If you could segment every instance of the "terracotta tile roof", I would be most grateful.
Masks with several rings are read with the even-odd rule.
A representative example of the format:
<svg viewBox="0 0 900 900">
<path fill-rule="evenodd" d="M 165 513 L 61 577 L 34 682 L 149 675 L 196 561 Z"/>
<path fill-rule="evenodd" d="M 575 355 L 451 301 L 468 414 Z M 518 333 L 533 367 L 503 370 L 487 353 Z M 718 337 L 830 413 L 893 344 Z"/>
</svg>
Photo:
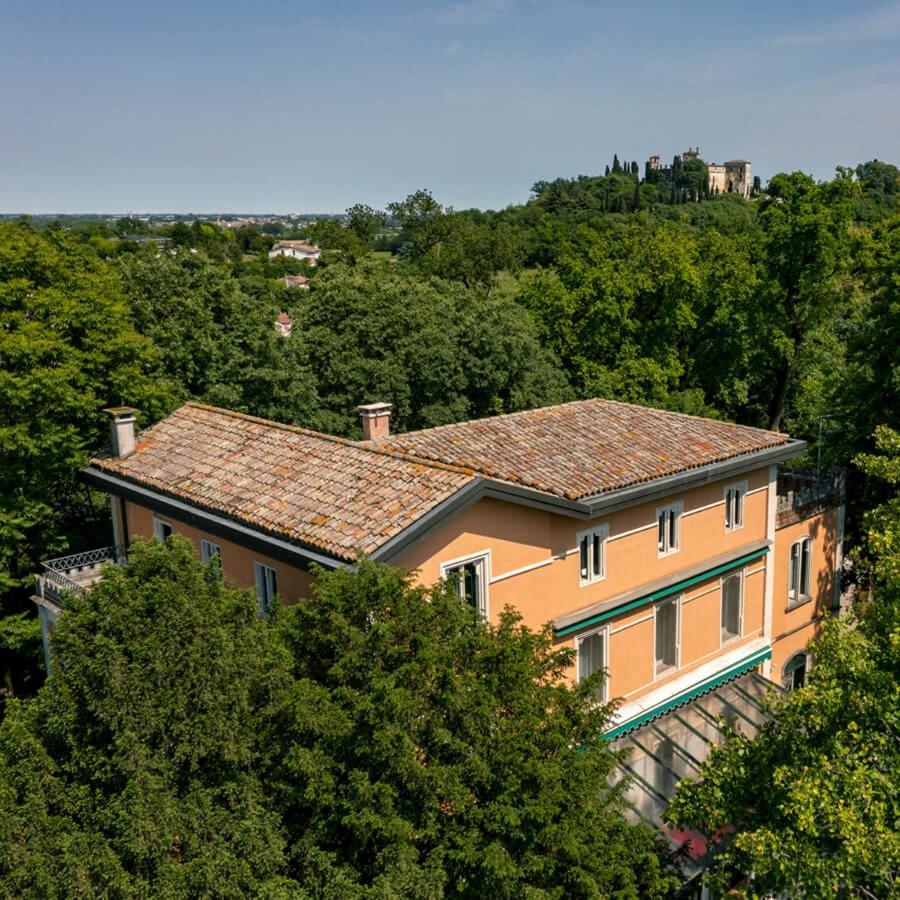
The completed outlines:
<svg viewBox="0 0 900 900">
<path fill-rule="evenodd" d="M 353 560 L 358 551 L 370 553 L 473 479 L 471 474 L 432 464 L 411 461 L 349 441 L 190 402 L 139 435 L 135 454 L 124 460 L 97 458 L 90 465 L 163 493 L 254 526 L 266 532 L 345 560 Z"/>
<path fill-rule="evenodd" d="M 574 500 L 626 487 L 789 442 L 786 434 L 602 399 L 590 399 L 556 406 L 400 434 L 377 442 L 377 447 L 472 470 L 491 477 Z"/>
<path fill-rule="evenodd" d="M 284 248 L 290 248 L 313 254 L 322 252 L 319 247 L 302 240 L 279 240 L 273 246 L 273 250 Z"/>
</svg>

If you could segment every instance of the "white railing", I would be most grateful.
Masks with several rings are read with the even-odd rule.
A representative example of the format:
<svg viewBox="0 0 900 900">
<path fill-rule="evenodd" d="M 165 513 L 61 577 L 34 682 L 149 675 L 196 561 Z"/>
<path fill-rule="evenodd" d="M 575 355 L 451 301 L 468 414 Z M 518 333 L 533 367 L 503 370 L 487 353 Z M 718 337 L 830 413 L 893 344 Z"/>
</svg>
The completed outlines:
<svg viewBox="0 0 900 900">
<path fill-rule="evenodd" d="M 102 565 L 108 562 L 121 563 L 126 560 L 126 548 L 119 546 L 110 546 L 43 561 L 42 566 L 44 571 L 35 577 L 37 594 L 42 599 L 48 600 L 57 605 L 66 593 L 80 593 L 98 579 Z"/>
</svg>

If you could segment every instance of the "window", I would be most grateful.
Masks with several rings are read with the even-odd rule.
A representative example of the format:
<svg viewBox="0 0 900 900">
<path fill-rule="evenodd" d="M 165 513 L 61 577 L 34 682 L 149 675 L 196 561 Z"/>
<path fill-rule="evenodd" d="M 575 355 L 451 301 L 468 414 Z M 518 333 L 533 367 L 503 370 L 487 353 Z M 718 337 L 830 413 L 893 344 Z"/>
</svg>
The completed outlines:
<svg viewBox="0 0 900 900">
<path fill-rule="evenodd" d="M 810 599 L 810 584 L 811 542 L 810 538 L 806 537 L 797 541 L 791 546 L 790 555 L 788 594 L 789 604 L 798 604 Z"/>
<path fill-rule="evenodd" d="M 744 500 L 747 490 L 747 481 L 726 486 L 725 493 L 725 523 L 726 531 L 734 531 L 743 527 L 744 513 Z"/>
<path fill-rule="evenodd" d="M 277 574 L 275 569 L 255 561 L 254 570 L 257 596 L 259 603 L 260 616 L 266 617 L 273 606 L 277 595 Z"/>
<path fill-rule="evenodd" d="M 605 649 L 606 635 L 605 631 L 596 631 L 582 636 L 577 639 L 577 660 L 578 680 L 582 681 L 606 667 L 606 656 Z M 606 695 L 606 685 L 605 680 L 596 693 L 597 699 L 603 701 Z"/>
<path fill-rule="evenodd" d="M 154 517 L 153 524 L 154 534 L 157 540 L 163 542 L 173 534 L 173 528 L 170 522 Z"/>
<path fill-rule="evenodd" d="M 456 588 L 461 599 L 480 612 L 482 616 L 487 617 L 488 613 L 488 554 L 483 554 L 476 557 L 451 562 L 442 565 L 442 577 L 454 579 Z"/>
<path fill-rule="evenodd" d="M 679 619 L 678 598 L 672 598 L 657 604 L 655 612 L 655 670 L 657 675 L 678 667 L 678 651 L 679 647 L 678 632 Z"/>
<path fill-rule="evenodd" d="M 215 557 L 218 557 L 221 561 L 221 550 L 220 545 L 204 539 L 200 542 L 201 554 L 201 558 L 202 562 L 207 563 Z"/>
<path fill-rule="evenodd" d="M 606 572 L 606 545 L 608 534 L 608 526 L 604 525 L 578 534 L 579 541 L 580 583 L 586 585 L 605 578 Z"/>
<path fill-rule="evenodd" d="M 740 636 L 741 632 L 742 596 L 742 574 L 738 571 L 723 578 L 721 584 L 721 642 L 725 643 Z"/>
<path fill-rule="evenodd" d="M 805 653 L 799 653 L 792 657 L 785 665 L 783 669 L 783 685 L 786 690 L 795 690 L 803 687 L 805 683 L 808 666 L 808 661 Z"/>
<path fill-rule="evenodd" d="M 680 522 L 684 504 L 677 502 L 657 509 L 658 529 L 658 547 L 659 557 L 677 552 L 680 544 Z"/>
</svg>

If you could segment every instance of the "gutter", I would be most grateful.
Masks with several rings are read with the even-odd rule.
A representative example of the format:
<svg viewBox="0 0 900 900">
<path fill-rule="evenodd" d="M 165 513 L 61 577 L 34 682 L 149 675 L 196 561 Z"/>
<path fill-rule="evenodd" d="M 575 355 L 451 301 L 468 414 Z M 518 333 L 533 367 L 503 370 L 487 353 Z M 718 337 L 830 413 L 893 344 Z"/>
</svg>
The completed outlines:
<svg viewBox="0 0 900 900">
<path fill-rule="evenodd" d="M 183 522 L 285 563 L 308 571 L 313 564 L 329 569 L 354 568 L 352 563 L 299 545 L 243 524 L 220 514 L 215 513 L 168 496 L 157 489 L 146 488 L 115 475 L 88 466 L 80 471 L 81 480 L 92 486 Z"/>
<path fill-rule="evenodd" d="M 790 439 L 787 443 L 770 448 L 601 494 L 575 500 L 488 477 L 479 476 L 370 554 L 371 559 L 383 562 L 390 562 L 413 544 L 423 539 L 451 516 L 459 513 L 482 498 L 492 498 L 586 521 L 641 503 L 668 496 L 674 493 L 726 478 L 733 474 L 778 463 L 801 454 L 806 450 L 806 441 Z"/>
</svg>

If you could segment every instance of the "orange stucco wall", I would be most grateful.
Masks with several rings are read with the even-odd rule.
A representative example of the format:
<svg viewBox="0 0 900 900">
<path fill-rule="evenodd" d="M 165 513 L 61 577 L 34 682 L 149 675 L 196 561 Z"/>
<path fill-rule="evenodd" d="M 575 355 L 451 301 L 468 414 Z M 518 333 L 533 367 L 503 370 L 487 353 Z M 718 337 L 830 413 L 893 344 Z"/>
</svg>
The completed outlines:
<svg viewBox="0 0 900 900">
<path fill-rule="evenodd" d="M 833 607 L 835 570 L 838 548 L 838 510 L 830 509 L 812 517 L 777 530 L 775 541 L 773 613 L 772 636 L 773 640 L 772 679 L 781 683 L 784 665 L 794 654 L 803 650 L 820 629 L 822 614 Z M 798 538 L 811 537 L 812 556 L 811 563 L 811 600 L 792 609 L 788 609 L 788 585 L 790 552 L 791 546 Z"/>
<path fill-rule="evenodd" d="M 300 598 L 309 594 L 312 578 L 308 573 L 183 523 L 170 516 L 160 516 L 172 525 L 174 532 L 190 539 L 199 554 L 201 538 L 220 545 L 223 571 L 232 583 L 241 588 L 255 588 L 254 562 L 259 562 L 275 569 L 277 574 L 278 595 L 285 603 L 294 603 Z M 152 511 L 127 501 L 126 514 L 129 536 L 151 539 L 154 535 Z"/>
<path fill-rule="evenodd" d="M 432 583 L 440 577 L 442 563 L 490 551 L 489 617 L 495 622 L 504 606 L 514 606 L 534 629 L 559 616 L 615 596 L 767 537 L 768 467 L 667 497 L 664 503 L 683 502 L 679 551 L 662 557 L 657 553 L 656 510 L 664 501 L 651 501 L 588 522 L 490 499 L 481 500 L 405 551 L 396 563 L 418 572 L 422 583 Z M 724 647 L 720 646 L 720 585 L 718 577 L 692 587 L 680 601 L 680 668 L 655 679 L 653 606 L 644 606 L 603 623 L 608 639 L 609 696 L 637 697 L 762 634 L 766 557 L 745 566 L 742 637 Z M 608 526 L 606 578 L 582 587 L 579 582 L 578 532 L 604 524 Z M 724 487 L 737 481 L 747 481 L 743 528 L 725 532 Z M 561 644 L 578 642 L 577 634 L 560 639 Z"/>
<path fill-rule="evenodd" d="M 416 573 L 421 583 L 430 584 L 440 579 L 442 563 L 489 552 L 488 616 L 495 622 L 506 605 L 517 608 L 527 625 L 535 629 L 560 616 L 616 596 L 766 538 L 775 514 L 768 509 L 770 469 L 766 467 L 636 506 L 588 522 L 493 499 L 483 499 L 452 518 L 405 550 L 395 563 Z M 830 605 L 836 541 L 836 519 L 833 511 L 777 531 L 774 551 L 743 566 L 741 636 L 721 645 L 721 581 L 718 576 L 691 586 L 679 599 L 679 667 L 658 677 L 654 671 L 654 605 L 646 604 L 601 623 L 607 639 L 609 677 L 608 696 L 634 699 L 764 635 L 766 568 L 774 565 L 772 622 L 766 632 L 774 638 L 772 678 L 779 681 L 782 664 L 808 641 L 816 629 L 817 602 L 786 613 L 789 544 L 805 533 L 813 536 L 813 573 L 818 597 Z M 176 532 L 187 536 L 197 547 L 204 536 L 221 546 L 224 572 L 239 587 L 254 586 L 253 561 L 259 561 L 276 568 L 281 599 L 290 603 L 309 594 L 312 579 L 309 574 L 169 518 Z M 607 525 L 606 577 L 587 586 L 579 584 L 578 532 L 601 525 Z M 659 505 L 680 501 L 683 505 L 679 551 L 660 557 L 656 545 L 656 514 Z M 727 485 L 746 481 L 744 527 L 728 533 L 725 527 L 724 493 Z M 132 503 L 127 504 L 129 534 L 153 537 L 153 513 Z M 560 644 L 576 645 L 579 633 L 560 638 Z"/>
</svg>

